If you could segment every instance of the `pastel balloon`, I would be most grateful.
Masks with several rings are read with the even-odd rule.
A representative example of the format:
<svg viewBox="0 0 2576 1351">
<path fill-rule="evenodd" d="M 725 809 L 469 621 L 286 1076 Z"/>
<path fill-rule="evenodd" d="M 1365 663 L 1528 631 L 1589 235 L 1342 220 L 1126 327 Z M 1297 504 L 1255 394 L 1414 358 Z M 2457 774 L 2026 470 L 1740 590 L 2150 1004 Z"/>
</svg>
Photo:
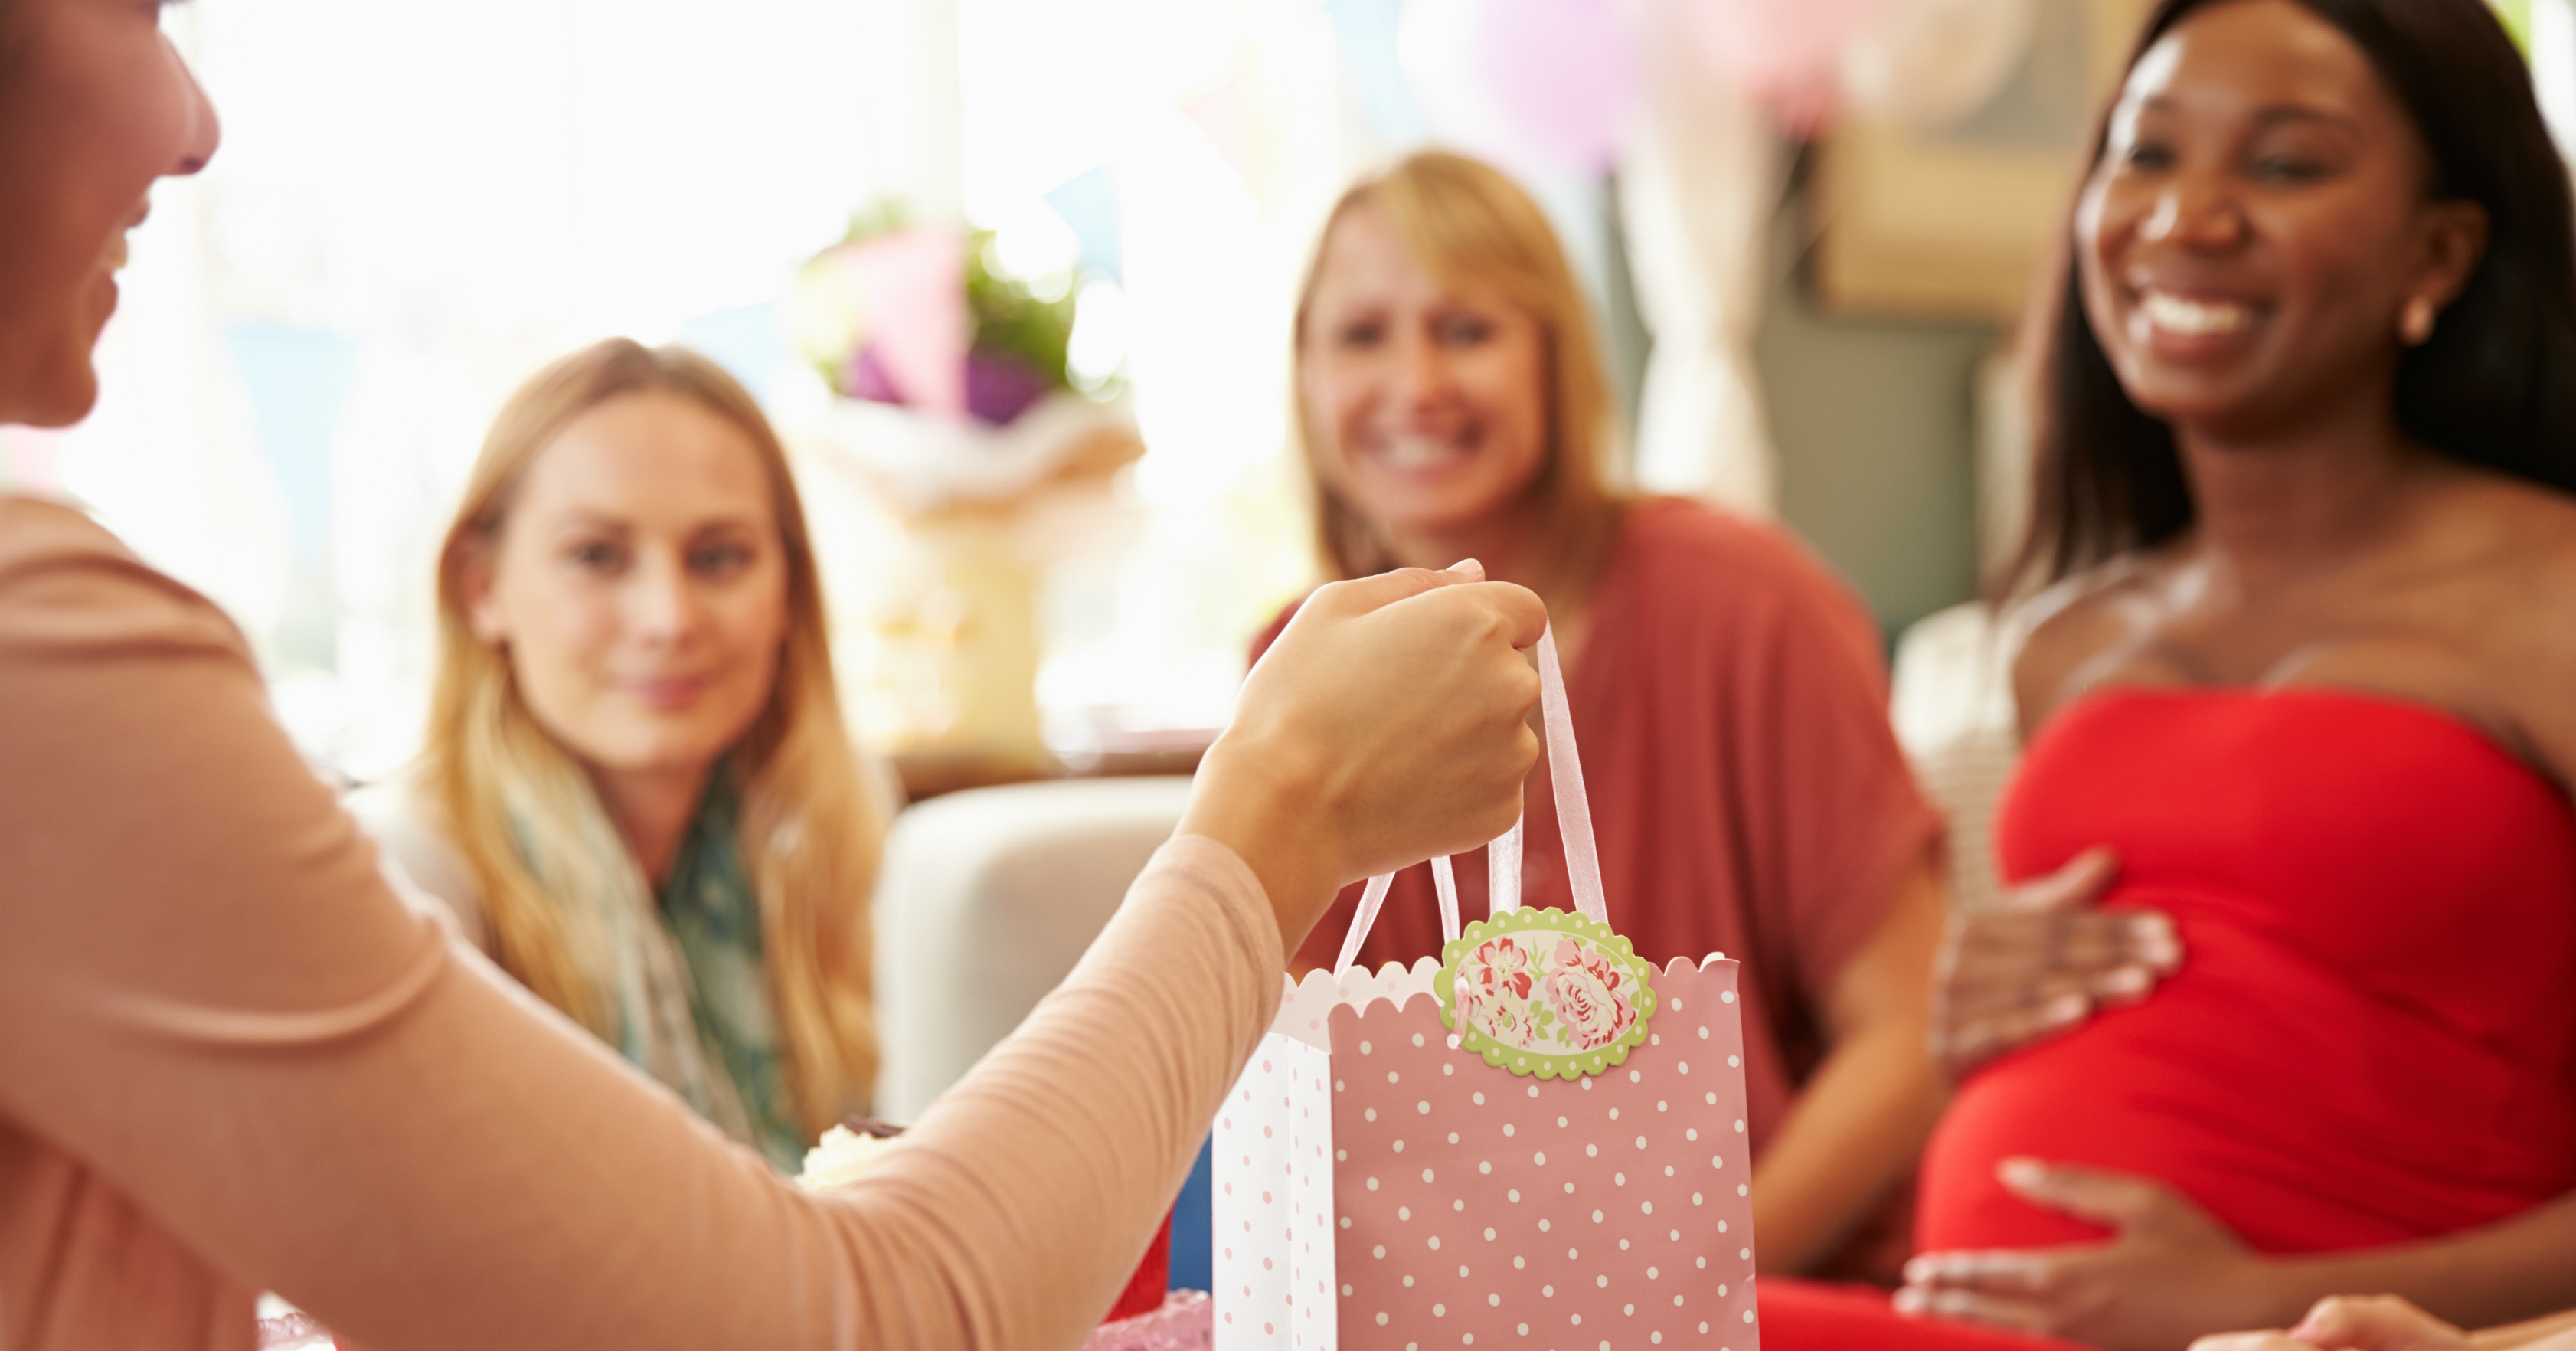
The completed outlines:
<svg viewBox="0 0 2576 1351">
<path fill-rule="evenodd" d="M 1710 69 L 1769 110 L 1786 129 L 1799 134 L 1812 133 L 1835 109 L 1845 51 L 1886 11 L 1886 0 L 1675 0 L 1687 38 Z"/>
<path fill-rule="evenodd" d="M 2037 0 L 1895 0 L 1879 22 L 1852 44 L 1843 61 L 1841 86 L 1844 99 L 1857 111 L 1920 128 L 1937 130 L 1980 110 L 1998 94 L 2029 51 L 2037 18 Z"/>
<path fill-rule="evenodd" d="M 1476 54 L 1494 108 L 1519 146 L 1533 158 L 1567 168 L 1595 171 L 1608 167 L 1635 99 L 1635 64 L 1630 38 L 1608 0 L 1485 0 Z"/>
</svg>

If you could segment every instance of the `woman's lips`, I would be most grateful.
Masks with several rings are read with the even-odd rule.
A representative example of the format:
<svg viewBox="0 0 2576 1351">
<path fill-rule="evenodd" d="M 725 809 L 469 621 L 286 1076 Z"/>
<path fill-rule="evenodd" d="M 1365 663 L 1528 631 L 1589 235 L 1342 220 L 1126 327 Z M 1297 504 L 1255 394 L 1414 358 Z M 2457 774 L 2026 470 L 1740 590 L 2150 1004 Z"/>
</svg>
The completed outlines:
<svg viewBox="0 0 2576 1351">
<path fill-rule="evenodd" d="M 123 269 L 130 260 L 130 234 L 142 225 L 151 212 L 148 198 L 119 224 L 102 249 L 101 261 L 106 270 L 112 273 Z"/>
<path fill-rule="evenodd" d="M 121 231 L 111 237 L 101 253 L 95 278 L 95 286 L 103 293 L 108 311 L 112 314 L 122 296 L 117 277 L 129 260 L 129 246 L 127 236 Z"/>
<path fill-rule="evenodd" d="M 2251 306 L 2231 300 L 2203 300 L 2150 289 L 2140 295 L 2140 307 L 2151 323 L 2164 330 L 2186 336 L 2200 336 L 2241 330 L 2252 323 Z"/>
<path fill-rule="evenodd" d="M 149 218 L 151 206 L 148 196 L 134 206 L 125 218 L 118 222 L 102 246 L 98 260 L 101 271 L 111 279 L 130 262 L 131 234 Z"/>
<path fill-rule="evenodd" d="M 1389 470 L 1407 474 L 1436 472 L 1473 459 L 1478 438 L 1471 432 L 1455 436 L 1397 435 L 1379 439 L 1369 457 Z"/>
<path fill-rule="evenodd" d="M 2168 358 L 2188 359 L 2234 353 L 2242 348 L 2263 315 L 2260 307 L 2243 299 L 2211 295 L 2193 295 L 2151 286 L 2134 292 L 2127 327 L 2130 341 Z"/>
<path fill-rule="evenodd" d="M 707 677 L 692 676 L 688 677 L 661 677 L 629 680 L 622 683 L 627 692 L 641 703 L 659 711 L 683 711 L 695 703 L 703 694 L 711 682 Z"/>
</svg>

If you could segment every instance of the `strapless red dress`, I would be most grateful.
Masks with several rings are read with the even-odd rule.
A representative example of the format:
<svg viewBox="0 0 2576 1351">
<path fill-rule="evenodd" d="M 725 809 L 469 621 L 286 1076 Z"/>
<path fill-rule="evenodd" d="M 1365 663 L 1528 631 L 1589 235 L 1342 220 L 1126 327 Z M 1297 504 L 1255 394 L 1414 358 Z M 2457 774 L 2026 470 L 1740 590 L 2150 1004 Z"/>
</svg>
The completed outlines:
<svg viewBox="0 0 2576 1351">
<path fill-rule="evenodd" d="M 2576 1189 L 2576 813 L 2552 783 L 2459 719 L 2404 700 L 2314 687 L 2277 690 L 2121 688 L 2087 697 L 2051 721 L 2031 747 L 1997 818 L 1998 861 L 2015 881 L 2046 874 L 2097 843 L 2118 851 L 2122 873 L 2108 903 L 2154 906 L 2173 916 L 2185 948 L 2184 966 L 2141 1004 L 2105 1012 L 2077 1031 L 1993 1062 L 1962 1085 L 1923 1159 L 1917 1246 L 1924 1251 L 2052 1246 L 2101 1240 L 2103 1229 L 2020 1201 L 1994 1178 L 1998 1161 L 2023 1156 L 2143 1174 L 2167 1181 L 2265 1253 L 2321 1252 L 2421 1239 L 2491 1223 Z M 1883 1301 L 1776 1280 L 1762 1297 L 1764 1342 L 1782 1348 L 2034 1345 L 1894 1316 Z"/>
</svg>

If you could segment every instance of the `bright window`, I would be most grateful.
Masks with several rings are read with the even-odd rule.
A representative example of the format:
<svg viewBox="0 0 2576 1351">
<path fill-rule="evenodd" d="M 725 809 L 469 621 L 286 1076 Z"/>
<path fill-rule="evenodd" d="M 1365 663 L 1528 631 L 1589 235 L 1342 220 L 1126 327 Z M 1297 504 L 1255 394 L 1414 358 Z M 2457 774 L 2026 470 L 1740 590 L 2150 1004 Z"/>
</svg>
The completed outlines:
<svg viewBox="0 0 2576 1351">
<path fill-rule="evenodd" d="M 432 552 L 489 415 L 541 361 L 608 334 L 695 343 L 747 379 L 793 441 L 825 396 L 780 336 L 776 305 L 796 264 L 837 237 L 852 210 L 895 198 L 1001 230 L 1007 257 L 1059 262 L 1072 230 L 1047 197 L 1077 179 L 1106 190 L 1120 225 L 1120 275 L 1092 277 L 1080 336 L 1093 363 L 1123 359 L 1147 451 L 1042 589 L 1041 700 L 1050 737 L 1072 749 L 1124 730 L 1215 725 L 1227 715 L 1249 632 L 1308 577 L 1300 490 L 1285 459 L 1287 306 L 1309 228 L 1365 147 L 1347 144 L 1335 82 L 1333 31 L 1321 0 L 1160 0 L 1077 6 L 1045 0 L 200 0 L 167 20 L 223 113 L 226 143 L 207 175 L 159 189 L 102 355 L 106 397 L 91 421 L 58 437 L 12 429 L 0 443 L 0 480 L 73 493 L 152 560 L 208 593 L 240 621 L 273 678 L 283 719 L 311 754 L 364 778 L 412 751 L 430 670 Z M 888 518 L 846 503 L 816 502 L 837 537 L 836 606 L 844 664 L 863 685 L 878 654 L 865 630 Z M 810 496 L 847 491 L 808 477 Z"/>
</svg>

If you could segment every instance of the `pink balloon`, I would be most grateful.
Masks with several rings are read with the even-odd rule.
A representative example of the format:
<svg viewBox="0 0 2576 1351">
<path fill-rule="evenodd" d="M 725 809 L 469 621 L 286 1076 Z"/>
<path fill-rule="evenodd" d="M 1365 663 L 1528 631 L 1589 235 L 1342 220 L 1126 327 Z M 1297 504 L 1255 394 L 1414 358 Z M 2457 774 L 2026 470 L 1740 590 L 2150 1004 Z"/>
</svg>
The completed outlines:
<svg viewBox="0 0 2576 1351">
<path fill-rule="evenodd" d="M 1608 168 L 1635 97 L 1635 65 L 1628 35 L 1614 16 L 1612 0 L 1485 0 L 1476 54 L 1497 112 L 1533 157 L 1566 167 L 1594 171 Z"/>
<path fill-rule="evenodd" d="M 1831 114 L 1842 54 L 1885 9 L 1885 0 L 1676 0 L 1687 33 L 1703 62 L 1769 110 L 1787 129 L 1802 134 L 1814 131 Z"/>
</svg>

